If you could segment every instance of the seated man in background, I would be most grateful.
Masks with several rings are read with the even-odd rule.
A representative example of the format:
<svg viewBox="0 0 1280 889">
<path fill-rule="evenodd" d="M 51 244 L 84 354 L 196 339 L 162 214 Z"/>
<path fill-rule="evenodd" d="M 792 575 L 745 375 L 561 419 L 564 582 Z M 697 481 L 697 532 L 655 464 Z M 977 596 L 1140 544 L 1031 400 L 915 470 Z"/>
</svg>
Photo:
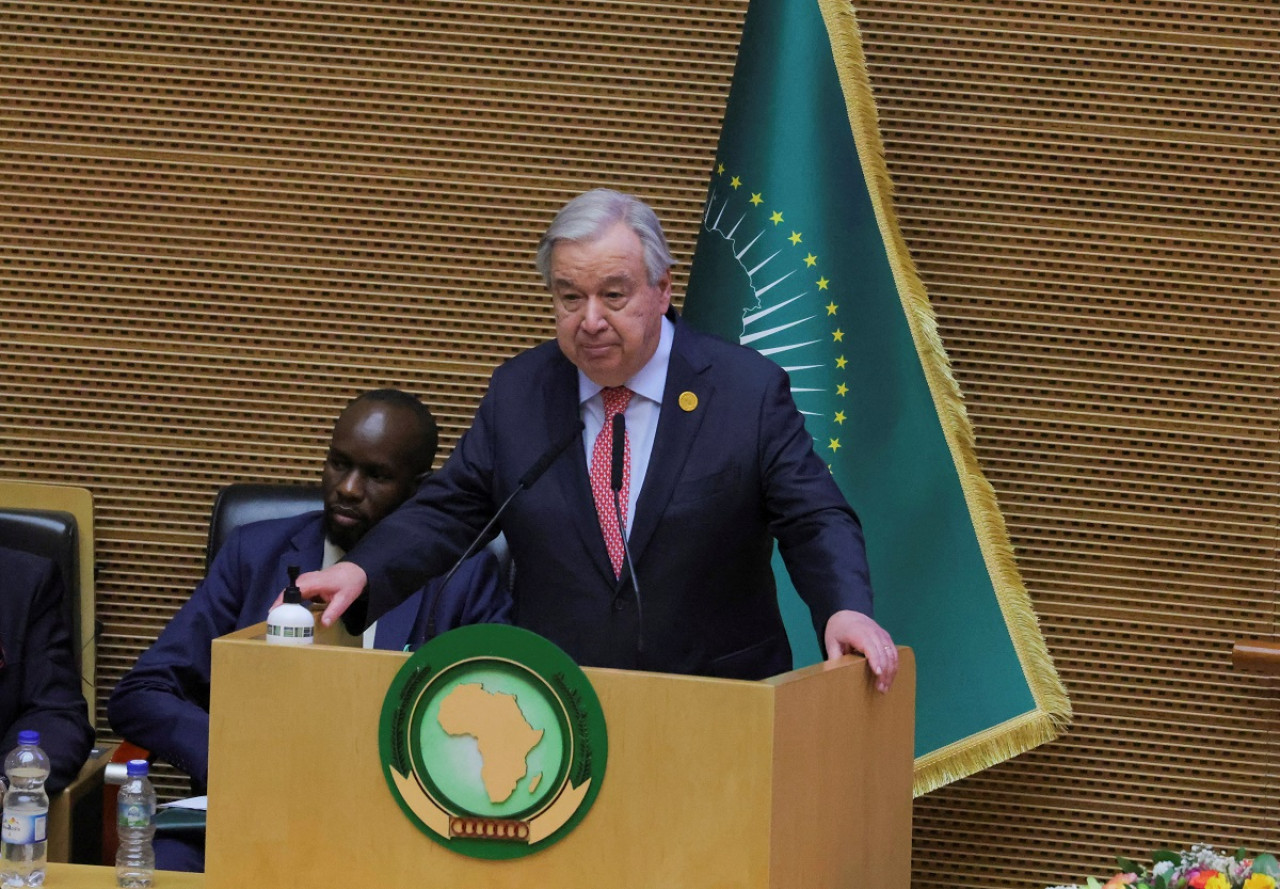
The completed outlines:
<svg viewBox="0 0 1280 889">
<path fill-rule="evenodd" d="M 205 580 L 115 689 L 108 703 L 108 718 L 114 731 L 191 776 L 193 794 L 203 794 L 207 785 L 211 654 L 212 639 L 264 620 L 271 605 L 288 582 L 287 569 L 315 570 L 335 562 L 380 520 L 407 499 L 429 473 L 437 448 L 437 427 L 429 410 L 415 397 L 391 388 L 367 392 L 350 402 L 336 422 L 322 474 L 324 511 L 250 524 L 236 529 L 216 556 Z M 484 550 L 466 562 L 443 590 L 438 582 L 428 584 L 404 607 L 379 619 L 374 646 L 402 650 L 429 609 L 433 607 L 440 632 L 462 624 L 508 621 L 510 594 L 499 581 L 495 556 Z M 203 871 L 203 839 L 161 835 L 155 840 L 158 869 Z"/>
<path fill-rule="evenodd" d="M 52 770 L 45 788 L 52 794 L 64 789 L 74 778 L 88 757 L 94 737 L 80 683 L 71 634 L 62 612 L 63 581 L 51 560 L 0 546 L 0 684 L 0 760 L 16 746 L 19 730 L 34 730 L 40 732 L 40 745 L 49 757 Z"/>
</svg>

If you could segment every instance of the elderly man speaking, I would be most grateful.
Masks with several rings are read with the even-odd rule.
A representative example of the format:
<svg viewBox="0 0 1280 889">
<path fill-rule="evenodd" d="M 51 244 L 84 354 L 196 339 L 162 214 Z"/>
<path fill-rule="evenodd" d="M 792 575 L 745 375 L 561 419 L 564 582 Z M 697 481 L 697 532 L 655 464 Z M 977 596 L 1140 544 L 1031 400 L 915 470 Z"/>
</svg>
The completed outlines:
<svg viewBox="0 0 1280 889">
<path fill-rule="evenodd" d="M 538 266 L 552 295 L 557 337 L 514 358 L 496 369 L 472 425 L 440 472 L 348 552 L 346 560 L 298 580 L 305 596 L 328 602 L 322 621 L 332 623 L 362 594 L 374 619 L 432 576 L 446 572 L 543 457 L 581 430 L 581 445 L 566 448 L 538 480 L 514 497 L 489 533 L 504 532 L 515 563 L 514 622 L 552 640 L 583 665 L 754 679 L 791 669 L 791 652 L 779 611 L 770 560 L 775 539 L 829 658 L 862 651 L 881 690 L 889 688 L 898 667 L 891 636 L 871 618 L 871 590 L 861 525 L 820 459 L 791 396 L 786 373 L 755 351 L 701 334 L 685 326 L 671 305 L 671 255 L 655 212 L 633 196 L 600 189 L 576 197 L 559 212 L 538 246 Z"/>
</svg>

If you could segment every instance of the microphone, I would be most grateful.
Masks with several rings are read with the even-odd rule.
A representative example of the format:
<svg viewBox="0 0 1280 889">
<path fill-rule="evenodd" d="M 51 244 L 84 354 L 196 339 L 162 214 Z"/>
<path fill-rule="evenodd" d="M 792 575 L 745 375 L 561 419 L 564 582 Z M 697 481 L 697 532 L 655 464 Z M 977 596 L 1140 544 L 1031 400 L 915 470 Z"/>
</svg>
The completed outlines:
<svg viewBox="0 0 1280 889">
<path fill-rule="evenodd" d="M 625 451 L 625 417 L 620 411 L 613 416 L 612 423 L 611 485 L 616 517 L 632 587 L 635 594 L 638 626 L 637 651 L 643 653 L 644 649 L 643 630 L 643 619 L 639 587 L 628 541 L 628 536 L 620 501 Z"/>
<path fill-rule="evenodd" d="M 621 411 L 614 415 L 612 422 L 611 486 L 616 498 L 622 488 L 623 467 L 625 452 L 625 417 Z"/>
<path fill-rule="evenodd" d="M 518 491 L 531 487 L 550 466 L 580 435 L 585 425 L 580 419 L 572 432 L 562 440 L 555 443 L 545 452 L 540 457 L 518 481 Z M 501 507 L 495 517 L 501 514 L 515 494 L 514 492 Z"/>
<path fill-rule="evenodd" d="M 426 633 L 423 642 L 436 636 L 436 619 L 439 602 L 449 582 L 465 560 L 471 557 L 517 495 L 531 487 L 575 440 L 579 440 L 585 424 L 580 419 L 571 433 L 550 446 L 518 481 L 516 488 L 501 505 L 446 574 L 438 587 L 429 612 Z"/>
</svg>

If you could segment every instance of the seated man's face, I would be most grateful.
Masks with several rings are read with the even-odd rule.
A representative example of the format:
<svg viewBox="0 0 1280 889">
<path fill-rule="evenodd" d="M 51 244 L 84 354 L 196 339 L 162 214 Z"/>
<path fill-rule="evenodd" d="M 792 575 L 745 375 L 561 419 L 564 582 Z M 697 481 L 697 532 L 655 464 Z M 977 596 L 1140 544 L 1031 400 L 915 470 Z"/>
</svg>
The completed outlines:
<svg viewBox="0 0 1280 889">
<path fill-rule="evenodd" d="M 329 538 L 344 550 L 350 550 L 368 530 L 397 507 L 416 490 L 421 467 L 430 463 L 422 453 L 422 436 L 417 420 L 410 410 L 396 405 L 371 401 L 355 403 L 337 420 L 322 475 L 326 531 Z"/>
</svg>

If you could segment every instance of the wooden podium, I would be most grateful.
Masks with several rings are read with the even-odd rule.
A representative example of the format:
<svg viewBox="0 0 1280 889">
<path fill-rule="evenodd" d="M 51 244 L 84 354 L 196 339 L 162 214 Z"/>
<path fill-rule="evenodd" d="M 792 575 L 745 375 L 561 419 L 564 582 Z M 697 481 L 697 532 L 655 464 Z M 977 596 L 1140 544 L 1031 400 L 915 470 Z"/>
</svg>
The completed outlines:
<svg viewBox="0 0 1280 889">
<path fill-rule="evenodd" d="M 209 889 L 261 886 L 319 889 L 356 886 L 407 889 L 435 886 L 475 889 L 820 889 L 907 889 L 910 877 L 915 662 L 909 649 L 900 649 L 900 672 L 889 694 L 877 693 L 863 659 L 851 657 L 754 682 L 587 668 L 607 720 L 608 765 L 598 798 L 578 828 L 550 848 L 514 861 L 481 861 L 451 852 L 418 831 L 394 801 L 381 772 L 377 728 L 386 691 L 408 654 L 321 644 L 305 647 L 268 646 L 261 623 L 214 641 L 206 880 Z"/>
</svg>

